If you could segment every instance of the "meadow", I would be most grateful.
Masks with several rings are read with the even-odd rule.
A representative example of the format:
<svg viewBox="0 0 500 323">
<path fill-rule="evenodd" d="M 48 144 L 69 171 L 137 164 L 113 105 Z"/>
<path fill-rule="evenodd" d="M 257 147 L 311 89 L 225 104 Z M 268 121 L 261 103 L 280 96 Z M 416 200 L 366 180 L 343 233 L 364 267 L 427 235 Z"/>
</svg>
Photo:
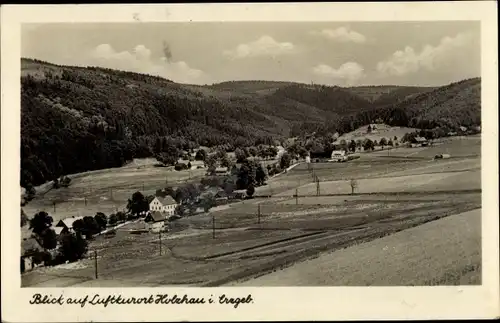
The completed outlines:
<svg viewBox="0 0 500 323">
<path fill-rule="evenodd" d="M 257 188 L 256 198 L 213 210 L 208 213 L 185 217 L 171 223 L 169 232 L 160 234 L 148 233 L 138 235 L 129 233 L 137 224 L 130 224 L 118 229 L 116 236 L 109 238 L 100 235 L 90 242 L 89 258 L 67 266 L 40 268 L 22 275 L 22 286 L 44 287 L 69 286 L 91 287 L 136 286 L 219 286 L 228 284 L 275 285 L 370 285 L 385 284 L 391 276 L 394 284 L 413 285 L 457 284 L 480 284 L 480 249 L 477 216 L 469 216 L 466 221 L 461 214 L 480 214 L 481 202 L 481 156 L 468 156 L 443 160 L 434 160 L 430 157 L 416 160 L 376 157 L 343 163 L 313 163 L 314 171 L 322 180 L 320 184 L 322 196 L 316 196 L 316 187 L 306 166 L 299 165 L 285 173 L 268 180 L 268 185 Z M 113 170 L 115 178 L 105 173 L 91 175 L 92 181 L 101 185 L 93 192 L 100 192 L 101 196 L 118 182 L 133 190 L 139 185 L 135 180 L 151 177 L 150 189 L 165 182 L 166 171 L 159 173 L 162 168 L 128 168 Z M 326 265 L 337 267 L 322 278 L 315 274 L 303 274 Z M 357 192 L 352 195 L 348 180 L 353 177 L 358 178 Z M 178 172 L 168 180 L 184 179 L 189 175 Z M 97 254 L 99 277 L 95 278 L 94 250 Z M 75 191 L 88 177 L 75 179 Z M 359 257 L 359 263 L 374 263 L 374 267 L 359 266 L 354 269 Z M 383 249 L 394 245 L 395 250 L 410 249 L 391 253 Z M 342 279 L 334 279 L 338 274 L 353 272 Z M 451 148 L 469 145 L 450 142 Z M 389 266 L 394 266 L 385 276 L 381 275 Z M 413 272 L 409 263 L 418 265 Z M 451 230 L 449 235 L 440 234 L 445 230 Z M 299 198 L 292 197 L 298 189 Z M 252 281 L 258 275 L 264 278 Z M 319 263 L 310 263 L 316 258 Z"/>
</svg>

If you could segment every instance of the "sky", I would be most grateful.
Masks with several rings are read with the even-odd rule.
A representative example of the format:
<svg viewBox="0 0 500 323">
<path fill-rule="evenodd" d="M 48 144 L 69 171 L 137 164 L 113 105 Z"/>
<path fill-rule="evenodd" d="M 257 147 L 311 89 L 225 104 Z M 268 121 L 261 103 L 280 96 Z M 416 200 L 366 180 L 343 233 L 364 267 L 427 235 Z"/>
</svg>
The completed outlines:
<svg viewBox="0 0 500 323">
<path fill-rule="evenodd" d="M 234 80 L 264 80 L 287 81 L 345 86 L 374 85 L 406 85 L 435 86 L 447 84 L 468 78 L 480 76 L 480 23 L 472 21 L 444 21 L 440 22 L 211 22 L 133 23 L 80 23 L 26 24 L 21 27 L 21 56 L 63 65 L 98 66 L 162 76 L 179 83 L 208 84 Z"/>
</svg>

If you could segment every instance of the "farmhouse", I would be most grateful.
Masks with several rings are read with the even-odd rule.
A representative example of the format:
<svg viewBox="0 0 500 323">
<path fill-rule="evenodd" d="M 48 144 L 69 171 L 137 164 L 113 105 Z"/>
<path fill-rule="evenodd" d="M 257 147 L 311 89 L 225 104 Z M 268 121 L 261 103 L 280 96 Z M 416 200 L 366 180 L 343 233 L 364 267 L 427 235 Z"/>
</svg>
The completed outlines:
<svg viewBox="0 0 500 323">
<path fill-rule="evenodd" d="M 422 137 L 415 137 L 415 143 L 421 146 L 427 146 L 428 144 L 428 142 L 426 138 Z"/>
<path fill-rule="evenodd" d="M 331 159 L 328 161 L 335 161 L 339 162 L 346 161 L 347 159 L 347 154 L 345 150 L 334 150 L 331 154 Z"/>
<path fill-rule="evenodd" d="M 40 245 L 36 239 L 32 238 L 28 238 L 23 240 L 21 244 L 22 253 L 21 258 L 21 272 L 29 271 L 36 267 L 39 263 L 38 254 L 44 251 L 44 248 Z"/>
<path fill-rule="evenodd" d="M 58 237 L 60 236 L 64 229 L 63 227 L 54 227 L 54 229 L 53 227 L 54 231 Z"/>
<path fill-rule="evenodd" d="M 244 199 L 247 195 L 246 190 L 242 189 L 243 190 L 237 190 L 233 191 L 232 195 L 234 199 Z"/>
<path fill-rule="evenodd" d="M 144 218 L 144 222 L 146 226 L 146 229 L 152 231 L 157 231 L 161 230 L 164 226 L 166 218 L 163 214 L 157 211 L 155 211 L 150 213 Z"/>
<path fill-rule="evenodd" d="M 166 197 L 160 197 L 156 196 L 151 202 L 149 206 L 151 211 L 154 211 L 166 213 L 169 215 L 173 215 L 178 204 L 177 203 L 172 197 L 167 195 Z"/>
<path fill-rule="evenodd" d="M 60 235 L 58 234 L 69 232 L 73 232 L 73 223 L 78 220 L 83 219 L 83 216 L 79 216 L 77 217 L 72 217 L 63 219 L 58 222 L 55 227 L 56 233 L 56 234 Z M 56 228 L 60 228 L 62 229 L 57 229 L 57 231 Z"/>
</svg>

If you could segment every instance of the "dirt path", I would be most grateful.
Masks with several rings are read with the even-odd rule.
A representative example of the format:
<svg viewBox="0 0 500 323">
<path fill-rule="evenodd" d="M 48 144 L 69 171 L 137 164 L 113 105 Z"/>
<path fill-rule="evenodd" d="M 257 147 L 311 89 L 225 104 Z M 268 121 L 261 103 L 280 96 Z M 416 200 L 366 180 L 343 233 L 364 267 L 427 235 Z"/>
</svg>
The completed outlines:
<svg viewBox="0 0 500 323">
<path fill-rule="evenodd" d="M 231 285 L 254 286 L 366 286 L 438 285 L 481 284 L 481 208 L 471 211 L 447 217 L 379 239 L 334 252 L 322 255 L 317 258 L 299 263 L 291 267 L 247 281 Z"/>
</svg>

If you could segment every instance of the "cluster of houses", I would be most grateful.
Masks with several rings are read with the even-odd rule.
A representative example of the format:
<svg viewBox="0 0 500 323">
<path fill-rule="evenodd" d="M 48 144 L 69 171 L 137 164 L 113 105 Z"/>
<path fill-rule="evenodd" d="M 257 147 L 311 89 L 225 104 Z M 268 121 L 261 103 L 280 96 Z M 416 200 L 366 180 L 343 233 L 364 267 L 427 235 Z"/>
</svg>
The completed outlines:
<svg viewBox="0 0 500 323">
<path fill-rule="evenodd" d="M 39 258 L 37 262 L 35 259 L 41 252 L 47 252 L 53 256 L 55 256 L 57 252 L 57 247 L 51 250 L 45 250 L 42 246 L 40 242 L 34 237 L 30 237 L 28 238 L 24 238 L 21 244 L 21 272 L 29 271 L 36 267 L 44 265 L 44 261 Z M 73 233 L 73 223 L 78 220 L 83 219 L 83 216 L 77 216 L 75 217 L 71 217 L 60 220 L 52 229 L 53 229 L 56 235 L 57 240 L 59 241 L 62 234 L 67 233 Z"/>
<path fill-rule="evenodd" d="M 424 137 L 416 136 L 418 137 L 415 137 L 414 141 L 409 143 L 408 144 L 409 147 L 425 147 L 429 145 L 429 141 Z"/>
</svg>

